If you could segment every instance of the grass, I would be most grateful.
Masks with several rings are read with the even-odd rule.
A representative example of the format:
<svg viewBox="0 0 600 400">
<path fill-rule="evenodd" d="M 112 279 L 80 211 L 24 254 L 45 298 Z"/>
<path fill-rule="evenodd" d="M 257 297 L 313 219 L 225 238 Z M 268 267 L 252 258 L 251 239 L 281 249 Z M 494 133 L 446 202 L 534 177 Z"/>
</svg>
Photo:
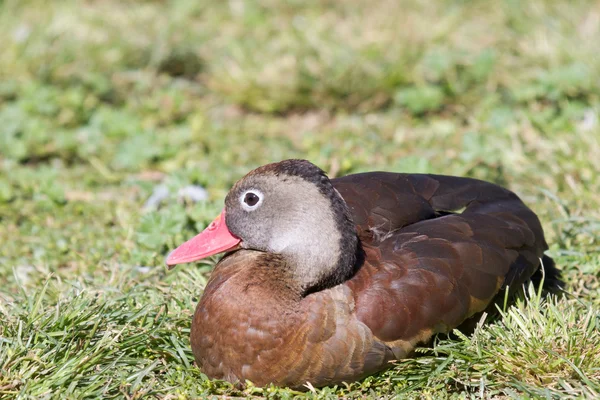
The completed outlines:
<svg viewBox="0 0 600 400">
<path fill-rule="evenodd" d="M 396 1 L 278 1 L 80 1 L 2 0 L 0 9 L 0 244 L 0 398 L 188 398 L 214 396 L 318 397 L 501 398 L 597 398 L 600 394 L 600 121 L 600 59 L 595 38 L 600 37 L 600 8 L 595 1 Z M 284 388 L 248 388 L 242 393 L 224 382 L 209 381 L 193 364 L 188 335 L 192 312 L 215 260 L 167 272 L 162 261 L 169 250 L 205 226 L 219 211 L 229 186 L 247 171 L 264 163 L 292 157 L 308 158 L 334 175 L 371 170 L 439 173 L 470 176 L 504 184 L 518 193 L 541 217 L 554 258 L 563 271 L 570 296 L 542 300 L 531 287 L 526 300 L 504 310 L 500 319 L 480 326 L 472 336 L 438 340 L 436 346 L 386 372 L 346 386 L 296 393 Z M 209 199 L 197 202 L 177 192 L 190 184 L 205 187 Z M 161 184 L 170 191 L 160 204 L 144 205 Z"/>
</svg>

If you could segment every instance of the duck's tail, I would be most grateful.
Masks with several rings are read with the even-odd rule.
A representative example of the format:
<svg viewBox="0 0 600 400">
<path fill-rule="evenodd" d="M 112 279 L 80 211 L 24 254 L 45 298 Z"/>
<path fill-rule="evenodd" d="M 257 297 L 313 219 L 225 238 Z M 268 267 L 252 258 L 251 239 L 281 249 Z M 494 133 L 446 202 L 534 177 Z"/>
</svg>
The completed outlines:
<svg viewBox="0 0 600 400">
<path fill-rule="evenodd" d="M 542 263 L 530 279 L 536 288 L 542 283 L 544 291 L 551 293 L 560 293 L 565 285 L 560 272 L 552 258 L 544 254 L 542 257 Z"/>
</svg>

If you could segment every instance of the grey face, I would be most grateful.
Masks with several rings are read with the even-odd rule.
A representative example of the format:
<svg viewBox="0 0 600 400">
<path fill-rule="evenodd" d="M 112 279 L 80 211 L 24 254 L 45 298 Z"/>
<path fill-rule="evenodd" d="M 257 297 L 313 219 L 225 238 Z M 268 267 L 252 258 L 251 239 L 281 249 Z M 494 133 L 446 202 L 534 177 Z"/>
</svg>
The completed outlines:
<svg viewBox="0 0 600 400">
<path fill-rule="evenodd" d="M 228 194 L 225 201 L 226 223 L 230 231 L 242 240 L 241 247 L 285 255 L 301 280 L 309 283 L 315 281 L 336 266 L 339 258 L 341 235 L 335 221 L 331 200 L 322 193 L 316 185 L 300 177 L 287 175 L 265 174 L 261 175 L 250 175 L 238 182 Z"/>
<path fill-rule="evenodd" d="M 269 251 L 269 245 L 277 220 L 281 224 L 286 224 L 279 217 L 287 211 L 282 205 L 293 201 L 293 193 L 290 187 L 285 188 L 281 186 L 287 183 L 274 176 L 253 176 L 240 181 L 228 194 L 225 201 L 227 226 L 232 233 L 242 240 L 242 247 L 265 251 Z"/>
</svg>

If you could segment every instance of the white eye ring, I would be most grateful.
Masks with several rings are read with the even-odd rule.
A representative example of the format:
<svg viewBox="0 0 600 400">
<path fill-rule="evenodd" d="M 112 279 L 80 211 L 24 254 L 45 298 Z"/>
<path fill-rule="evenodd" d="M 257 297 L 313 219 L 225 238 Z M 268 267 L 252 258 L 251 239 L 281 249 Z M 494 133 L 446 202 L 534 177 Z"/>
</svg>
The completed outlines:
<svg viewBox="0 0 600 400">
<path fill-rule="evenodd" d="M 262 204 L 264 196 L 262 192 L 256 189 L 249 189 L 242 193 L 239 199 L 241 205 L 244 210 L 249 211 L 253 211 L 255 210 Z M 254 205 L 250 205 L 246 203 L 246 196 L 250 193 L 251 193 L 257 196 L 258 200 Z"/>
</svg>

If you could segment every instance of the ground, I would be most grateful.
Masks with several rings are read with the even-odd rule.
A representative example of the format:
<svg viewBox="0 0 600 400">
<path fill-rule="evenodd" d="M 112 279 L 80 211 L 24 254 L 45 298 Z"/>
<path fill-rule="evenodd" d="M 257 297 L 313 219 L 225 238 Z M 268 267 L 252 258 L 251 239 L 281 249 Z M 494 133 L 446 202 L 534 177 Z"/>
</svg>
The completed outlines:
<svg viewBox="0 0 600 400">
<path fill-rule="evenodd" d="M 538 0 L 520 1 L 406 0 L 352 1 L 309 0 L 147 1 L 0 0 L 0 398 L 190 398 L 210 395 L 333 398 L 337 396 L 358 397 L 466 398 L 515 397 L 598 397 L 600 393 L 600 121 L 600 51 L 600 4 L 595 1 Z M 422 349 L 420 358 L 403 361 L 387 372 L 350 385 L 298 393 L 282 388 L 236 390 L 226 383 L 208 380 L 194 365 L 188 338 L 192 312 L 216 259 L 167 271 L 163 264 L 167 252 L 205 226 L 220 211 L 227 189 L 245 172 L 264 163 L 292 157 L 307 158 L 335 176 L 367 170 L 444 173 L 485 179 L 510 187 L 540 215 L 551 250 L 566 279 L 566 297 L 542 299 L 532 286 L 526 300 L 504 310 L 501 317 L 467 337 L 440 338 L 433 349 Z M 198 201 L 177 192 L 191 185 L 205 187 L 207 199 Z M 161 202 L 147 199 L 160 190 L 167 195 Z"/>
</svg>

